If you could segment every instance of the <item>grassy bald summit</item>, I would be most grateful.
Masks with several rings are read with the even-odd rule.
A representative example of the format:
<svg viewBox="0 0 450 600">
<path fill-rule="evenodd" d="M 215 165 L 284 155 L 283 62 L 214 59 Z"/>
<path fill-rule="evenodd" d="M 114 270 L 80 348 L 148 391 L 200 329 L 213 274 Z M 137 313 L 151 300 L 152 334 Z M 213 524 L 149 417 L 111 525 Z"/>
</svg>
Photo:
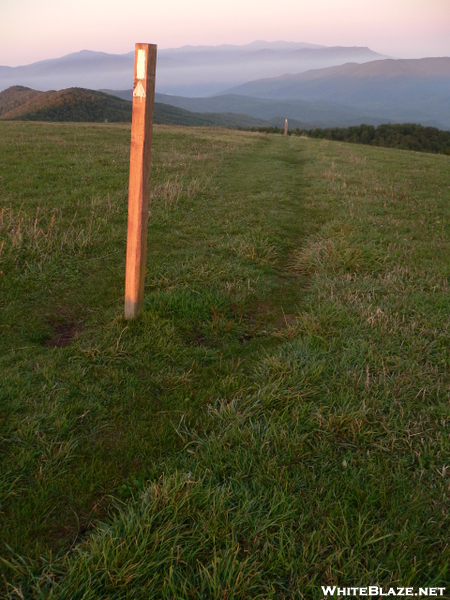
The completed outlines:
<svg viewBox="0 0 450 600">
<path fill-rule="evenodd" d="M 131 122 L 131 102 L 106 93 L 80 88 L 71 88 L 59 91 L 40 92 L 23 86 L 13 86 L 0 93 L 0 120 L 54 121 L 59 122 Z M 154 124 L 162 124 L 194 126 L 254 127 L 280 123 L 269 123 L 264 120 L 243 114 L 221 113 L 223 114 L 210 113 L 200 114 L 161 103 L 155 103 Z"/>
<path fill-rule="evenodd" d="M 130 140 L 129 125 L 1 122 L 0 127 L 0 272 L 0 455 L 0 597 L 30 599 L 230 599 L 323 600 L 322 586 L 383 586 L 386 597 L 391 586 L 449 586 L 450 345 L 449 341 L 450 157 L 330 141 L 238 131 L 156 126 L 154 132 L 144 315 L 128 325 L 122 319 Z"/>
</svg>

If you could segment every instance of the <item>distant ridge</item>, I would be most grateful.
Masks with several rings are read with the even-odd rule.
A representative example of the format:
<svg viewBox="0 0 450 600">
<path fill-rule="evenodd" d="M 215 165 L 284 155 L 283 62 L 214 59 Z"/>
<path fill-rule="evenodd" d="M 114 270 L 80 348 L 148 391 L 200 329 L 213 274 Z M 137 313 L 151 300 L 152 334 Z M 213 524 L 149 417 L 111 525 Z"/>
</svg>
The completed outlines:
<svg viewBox="0 0 450 600">
<path fill-rule="evenodd" d="M 362 110 L 378 113 L 398 122 L 417 122 L 450 128 L 450 57 L 402 60 L 394 60 L 390 59 L 359 64 L 348 64 L 291 75 L 287 74 L 276 78 L 269 78 L 257 80 L 231 88 L 226 93 L 276 100 L 331 101 Z"/>
<path fill-rule="evenodd" d="M 439 58 L 407 59 L 391 59 L 379 60 L 361 64 L 348 63 L 343 65 L 320 69 L 310 70 L 306 72 L 294 74 L 285 74 L 275 78 L 269 78 L 252 81 L 229 89 L 225 92 L 269 98 L 294 98 L 310 96 L 321 92 L 329 82 L 337 83 L 336 90 L 340 91 L 347 86 L 348 82 L 356 83 L 387 82 L 393 81 L 403 83 L 418 80 L 434 81 L 442 84 L 445 90 L 450 89 L 450 57 L 441 57 Z"/>
</svg>

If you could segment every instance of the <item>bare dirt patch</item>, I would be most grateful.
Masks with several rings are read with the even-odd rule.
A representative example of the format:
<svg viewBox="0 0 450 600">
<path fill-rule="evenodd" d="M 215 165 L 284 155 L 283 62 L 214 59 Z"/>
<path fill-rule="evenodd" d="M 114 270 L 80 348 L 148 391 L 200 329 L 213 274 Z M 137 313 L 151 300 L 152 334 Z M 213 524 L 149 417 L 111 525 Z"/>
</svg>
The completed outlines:
<svg viewBox="0 0 450 600">
<path fill-rule="evenodd" d="M 56 314 L 48 318 L 48 323 L 50 330 L 50 334 L 45 341 L 45 346 L 52 348 L 61 348 L 69 346 L 73 341 L 77 334 L 81 331 L 82 327 L 80 322 L 73 318 L 71 311 L 65 308 L 60 308 Z"/>
<path fill-rule="evenodd" d="M 45 345 L 51 348 L 62 347 L 66 347 L 71 344 L 79 330 L 78 324 L 73 321 L 69 322 L 52 324 L 53 334 L 50 338 L 46 340 Z"/>
</svg>

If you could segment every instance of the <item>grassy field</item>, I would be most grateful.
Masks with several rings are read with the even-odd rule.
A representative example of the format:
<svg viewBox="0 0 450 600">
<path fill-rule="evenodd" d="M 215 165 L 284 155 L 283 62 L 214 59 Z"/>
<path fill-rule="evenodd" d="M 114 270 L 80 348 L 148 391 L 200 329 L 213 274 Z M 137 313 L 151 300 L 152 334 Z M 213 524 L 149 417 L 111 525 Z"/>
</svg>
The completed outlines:
<svg viewBox="0 0 450 600">
<path fill-rule="evenodd" d="M 1 595 L 10 598 L 265 598 L 323 598 L 320 585 L 450 586 L 448 533 L 450 481 L 449 277 L 450 273 L 450 158 L 326 141 L 221 130 L 155 127 L 144 316 L 134 323 L 122 320 L 130 130 L 128 125 L 0 123 L 0 128 L 0 532 Z"/>
</svg>

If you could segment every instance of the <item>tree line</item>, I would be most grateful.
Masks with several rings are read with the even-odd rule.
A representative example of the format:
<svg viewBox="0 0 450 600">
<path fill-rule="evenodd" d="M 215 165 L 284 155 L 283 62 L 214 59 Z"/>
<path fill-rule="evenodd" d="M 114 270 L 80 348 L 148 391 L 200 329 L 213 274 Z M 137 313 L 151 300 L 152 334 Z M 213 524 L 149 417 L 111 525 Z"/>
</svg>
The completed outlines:
<svg viewBox="0 0 450 600">
<path fill-rule="evenodd" d="M 324 139 L 376 146 L 450 155 L 450 131 L 446 131 L 433 127 L 429 127 L 418 124 L 407 123 L 405 124 L 382 124 L 377 127 L 365 124 L 343 128 L 339 127 L 327 128 L 317 128 L 309 130 L 303 129 L 294 129 L 289 131 L 289 135 L 305 136 L 318 139 Z M 270 133 L 284 133 L 284 129 L 276 127 L 262 127 L 260 128 L 252 128 L 252 130 Z"/>
</svg>

